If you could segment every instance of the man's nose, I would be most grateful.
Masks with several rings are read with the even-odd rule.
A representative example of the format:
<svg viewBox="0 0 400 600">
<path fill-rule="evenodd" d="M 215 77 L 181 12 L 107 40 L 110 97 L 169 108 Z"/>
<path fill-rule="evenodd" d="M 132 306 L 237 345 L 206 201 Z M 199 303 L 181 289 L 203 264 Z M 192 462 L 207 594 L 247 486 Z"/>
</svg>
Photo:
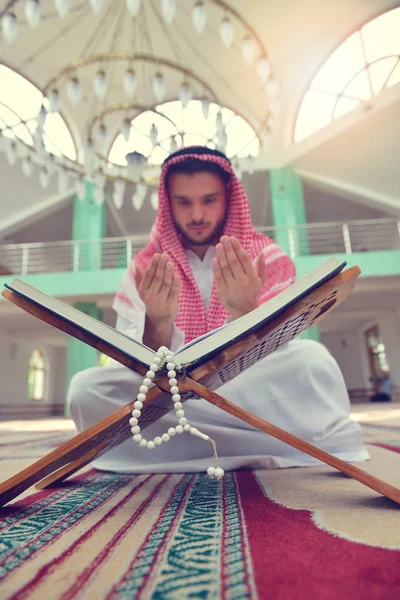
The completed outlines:
<svg viewBox="0 0 400 600">
<path fill-rule="evenodd" d="M 192 217 L 193 221 L 197 222 L 202 221 L 204 216 L 204 212 L 202 206 L 194 206 L 193 209 L 192 213 Z"/>
</svg>

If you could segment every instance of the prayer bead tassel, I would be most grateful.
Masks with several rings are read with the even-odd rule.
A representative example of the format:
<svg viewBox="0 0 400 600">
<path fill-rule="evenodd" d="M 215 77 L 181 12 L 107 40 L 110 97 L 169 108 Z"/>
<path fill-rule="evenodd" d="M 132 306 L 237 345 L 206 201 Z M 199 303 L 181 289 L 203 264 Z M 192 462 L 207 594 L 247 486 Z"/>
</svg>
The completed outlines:
<svg viewBox="0 0 400 600">
<path fill-rule="evenodd" d="M 142 448 L 146 448 L 151 450 L 160 445 L 167 442 L 177 434 L 188 432 L 197 437 L 212 444 L 214 453 L 214 464 L 208 468 L 207 472 L 210 478 L 219 480 L 223 478 L 224 474 L 224 470 L 218 466 L 218 459 L 215 441 L 208 436 L 189 424 L 184 412 L 179 392 L 178 383 L 176 378 L 177 366 L 174 360 L 174 354 L 164 346 L 158 350 L 140 387 L 129 422 L 133 439 Z M 165 365 L 167 369 L 169 381 L 170 391 L 178 420 L 178 424 L 174 427 L 170 427 L 167 432 L 149 441 L 142 437 L 139 420 L 149 387 L 151 386 L 156 372 L 163 368 Z"/>
</svg>

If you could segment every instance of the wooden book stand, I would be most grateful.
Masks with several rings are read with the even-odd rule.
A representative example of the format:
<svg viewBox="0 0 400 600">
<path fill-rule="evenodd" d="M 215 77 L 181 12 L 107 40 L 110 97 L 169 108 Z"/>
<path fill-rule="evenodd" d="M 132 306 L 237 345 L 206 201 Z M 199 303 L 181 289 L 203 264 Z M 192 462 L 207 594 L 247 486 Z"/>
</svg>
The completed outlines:
<svg viewBox="0 0 400 600">
<path fill-rule="evenodd" d="M 278 347 L 318 322 L 352 291 L 360 271 L 357 267 L 352 267 L 329 281 L 294 304 L 261 330 L 238 341 L 186 375 L 177 375 L 183 402 L 190 397 L 197 395 L 255 427 L 342 472 L 400 504 L 400 490 L 353 465 L 343 461 L 260 418 L 228 401 L 210 389 L 213 380 L 224 365 L 231 365 L 240 360 L 243 368 L 243 356 L 251 364 L 256 361 L 250 350 L 259 346 L 261 340 L 266 345 L 263 349 L 265 354 L 271 353 Z M 59 483 L 108 450 L 131 437 L 130 427 L 128 423 L 133 407 L 133 401 L 122 407 L 6 481 L 0 485 L 0 506 L 4 505 L 34 484 L 41 482 L 35 487 L 42 489 Z M 103 352 L 143 376 L 147 370 L 145 366 L 92 335 L 81 330 L 9 290 L 5 290 L 2 295 L 28 312 Z M 173 409 L 169 393 L 167 376 L 159 376 L 154 379 L 155 385 L 149 391 L 142 411 L 141 428 L 145 428 Z"/>
</svg>

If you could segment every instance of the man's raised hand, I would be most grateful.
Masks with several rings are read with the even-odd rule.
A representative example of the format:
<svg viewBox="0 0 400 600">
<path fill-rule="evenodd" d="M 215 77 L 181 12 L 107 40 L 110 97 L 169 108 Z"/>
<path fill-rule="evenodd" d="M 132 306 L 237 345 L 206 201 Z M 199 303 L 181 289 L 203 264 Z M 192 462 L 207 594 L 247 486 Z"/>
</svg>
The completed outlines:
<svg viewBox="0 0 400 600">
<path fill-rule="evenodd" d="M 230 314 L 232 320 L 244 315 L 258 307 L 258 296 L 266 280 L 267 272 L 263 254 L 259 254 L 256 260 L 256 266 L 254 267 L 250 258 L 236 237 L 222 236 L 221 241 L 216 247 L 216 256 L 213 260 L 213 272 L 219 298 L 221 303 Z"/>
<path fill-rule="evenodd" d="M 169 321 L 174 322 L 178 314 L 178 299 L 181 285 L 179 276 L 174 271 L 174 266 L 167 254 L 155 254 L 150 263 L 144 272 L 136 266 L 135 279 L 139 295 L 146 307 L 146 317 L 152 321 L 156 322 L 161 321 Z"/>
</svg>

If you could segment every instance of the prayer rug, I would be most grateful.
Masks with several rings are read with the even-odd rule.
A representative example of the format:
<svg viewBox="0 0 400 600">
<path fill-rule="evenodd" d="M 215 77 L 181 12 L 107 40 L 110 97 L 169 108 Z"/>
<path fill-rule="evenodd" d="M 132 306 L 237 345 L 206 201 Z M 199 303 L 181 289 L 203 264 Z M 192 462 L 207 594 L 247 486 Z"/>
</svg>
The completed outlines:
<svg viewBox="0 0 400 600">
<path fill-rule="evenodd" d="M 400 597 L 400 506 L 327 466 L 292 469 L 227 473 L 222 482 L 210 481 L 206 475 L 148 475 L 136 476 L 99 472 L 89 467 L 57 488 L 36 493 L 33 488 L 0 510 L 0 600 L 130 600 L 134 598 L 165 599 L 275 599 L 318 600 L 345 599 L 381 600 Z M 12 475 L 73 435 L 73 424 L 68 420 L 0 424 L 0 460 L 2 479 Z M 364 470 L 400 487 L 400 409 L 372 411 L 366 407 L 353 416 L 363 424 L 371 460 L 360 465 Z"/>
</svg>

